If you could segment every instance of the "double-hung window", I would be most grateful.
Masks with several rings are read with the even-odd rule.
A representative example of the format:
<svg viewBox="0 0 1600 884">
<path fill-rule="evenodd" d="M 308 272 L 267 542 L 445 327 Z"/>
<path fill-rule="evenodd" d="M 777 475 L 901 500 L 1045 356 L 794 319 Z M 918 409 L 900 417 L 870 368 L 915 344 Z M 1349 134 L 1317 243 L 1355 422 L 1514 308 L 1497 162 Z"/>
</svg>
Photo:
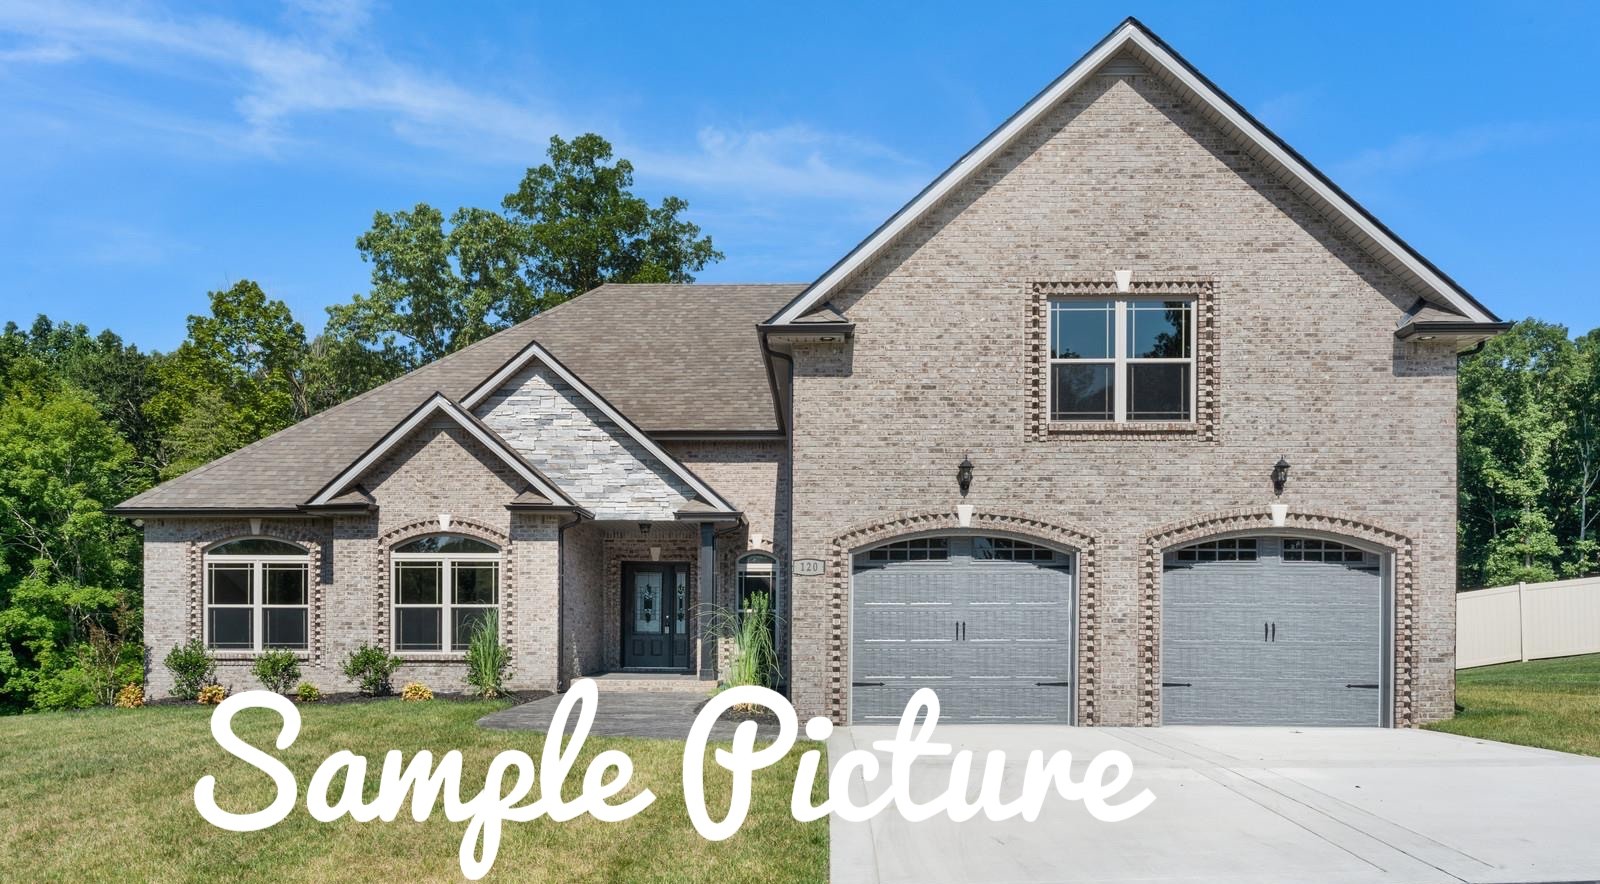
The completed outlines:
<svg viewBox="0 0 1600 884">
<path fill-rule="evenodd" d="M 394 597 L 394 647 L 395 651 L 432 652 L 466 650 L 476 625 L 498 612 L 499 595 L 500 549 L 488 543 L 460 535 L 431 535 L 397 546 L 392 553 Z"/>
<path fill-rule="evenodd" d="M 1051 421 L 1136 423 L 1141 422 L 1188 422 L 1194 420 L 1195 380 L 1193 300 L 1139 299 L 1057 299 L 1049 302 L 1049 413 Z"/>
<path fill-rule="evenodd" d="M 252 652 L 278 648 L 308 649 L 309 621 L 309 556 L 306 550 L 292 543 L 266 538 L 246 538 L 221 544 L 206 553 L 204 637 L 206 646 L 213 649 Z"/>
</svg>

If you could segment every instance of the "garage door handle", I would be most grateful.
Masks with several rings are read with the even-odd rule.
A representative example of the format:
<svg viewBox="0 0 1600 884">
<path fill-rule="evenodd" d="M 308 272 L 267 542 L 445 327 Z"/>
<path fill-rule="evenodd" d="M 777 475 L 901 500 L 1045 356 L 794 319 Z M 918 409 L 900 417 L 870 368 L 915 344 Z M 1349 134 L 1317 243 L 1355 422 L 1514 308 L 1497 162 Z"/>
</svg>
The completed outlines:
<svg viewBox="0 0 1600 884">
<path fill-rule="evenodd" d="M 1184 683 L 1176 682 L 1163 682 L 1162 687 L 1191 687 L 1193 683 L 1182 682 Z"/>
<path fill-rule="evenodd" d="M 862 687 L 883 686 L 887 683 L 881 682 L 852 682 L 852 687 Z"/>
<path fill-rule="evenodd" d="M 1068 681 L 1058 681 L 1056 682 L 1035 682 L 1036 686 L 1055 687 L 1070 687 L 1071 683 Z"/>
<path fill-rule="evenodd" d="M 1276 625 L 1274 621 L 1271 625 L 1271 641 L 1274 642 L 1276 641 Z"/>
<path fill-rule="evenodd" d="M 1378 689 L 1381 685 L 1374 683 L 1353 683 L 1345 685 L 1347 688 L 1370 689 Z"/>
</svg>

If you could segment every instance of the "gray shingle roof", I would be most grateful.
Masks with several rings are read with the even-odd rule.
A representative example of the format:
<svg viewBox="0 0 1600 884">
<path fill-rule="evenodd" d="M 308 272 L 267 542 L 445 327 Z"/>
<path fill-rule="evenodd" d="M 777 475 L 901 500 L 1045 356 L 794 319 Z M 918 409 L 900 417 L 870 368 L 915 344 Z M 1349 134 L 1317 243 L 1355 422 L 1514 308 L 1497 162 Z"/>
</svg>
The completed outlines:
<svg viewBox="0 0 1600 884">
<path fill-rule="evenodd" d="M 166 510 L 291 510 L 306 502 L 436 391 L 458 401 L 535 340 L 644 431 L 777 432 L 779 427 L 756 327 L 805 287 L 798 284 L 763 285 L 606 285 L 123 502 L 117 509 L 126 512 Z"/>
</svg>

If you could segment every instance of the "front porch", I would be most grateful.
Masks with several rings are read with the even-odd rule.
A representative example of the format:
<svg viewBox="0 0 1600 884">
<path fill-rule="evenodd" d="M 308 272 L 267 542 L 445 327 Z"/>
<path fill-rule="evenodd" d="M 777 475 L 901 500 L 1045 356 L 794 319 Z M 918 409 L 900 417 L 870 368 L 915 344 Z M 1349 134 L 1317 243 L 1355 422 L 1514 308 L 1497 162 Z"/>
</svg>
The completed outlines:
<svg viewBox="0 0 1600 884">
<path fill-rule="evenodd" d="M 718 678 L 720 665 L 726 658 L 725 642 L 710 634 L 716 614 L 737 604 L 733 565 L 748 543 L 746 526 L 737 519 L 655 521 L 587 520 L 561 529 L 559 688 L 564 689 L 579 677 L 599 677 L 602 689 L 651 692 L 685 691 L 704 694 Z"/>
</svg>

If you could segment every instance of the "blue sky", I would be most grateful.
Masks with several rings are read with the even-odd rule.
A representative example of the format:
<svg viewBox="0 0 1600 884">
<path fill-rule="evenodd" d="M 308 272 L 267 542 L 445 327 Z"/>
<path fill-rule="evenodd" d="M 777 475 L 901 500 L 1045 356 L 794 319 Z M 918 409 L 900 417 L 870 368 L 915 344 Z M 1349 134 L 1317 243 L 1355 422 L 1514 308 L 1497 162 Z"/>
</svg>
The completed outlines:
<svg viewBox="0 0 1600 884">
<path fill-rule="evenodd" d="M 703 281 L 809 281 L 1131 12 L 1431 259 L 1504 317 L 1540 316 L 1583 331 L 1600 325 L 1592 264 L 1600 250 L 1600 112 L 1591 65 L 1600 4 L 1297 4 L 1105 3 L 991 4 L 978 16 L 970 4 L 696 4 L 687 12 L 665 3 L 256 4 L 54 3 L 0 0 L 0 316 L 26 323 L 38 312 L 115 330 L 145 348 L 169 349 L 183 338 L 185 315 L 204 310 L 206 292 L 252 277 L 315 332 L 327 306 L 365 289 L 368 271 L 353 246 L 374 212 L 417 204 L 497 206 L 554 134 L 602 133 L 635 163 L 640 193 L 679 195 L 729 258 L 700 276 Z"/>
</svg>

